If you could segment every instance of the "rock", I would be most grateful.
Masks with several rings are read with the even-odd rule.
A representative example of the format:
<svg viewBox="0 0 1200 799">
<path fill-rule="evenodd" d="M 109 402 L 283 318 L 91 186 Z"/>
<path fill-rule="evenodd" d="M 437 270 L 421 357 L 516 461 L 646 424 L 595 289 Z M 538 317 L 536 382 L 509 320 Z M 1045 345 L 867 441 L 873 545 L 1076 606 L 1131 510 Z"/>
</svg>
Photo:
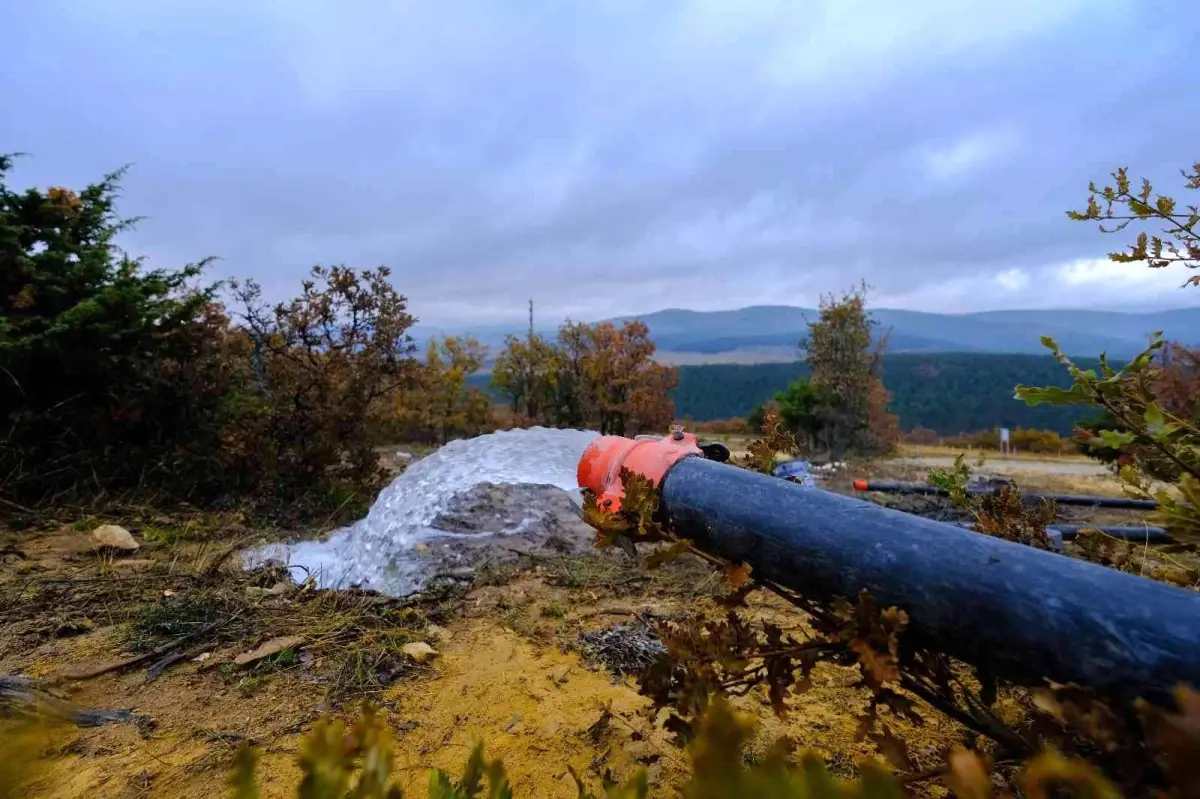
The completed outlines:
<svg viewBox="0 0 1200 799">
<path fill-rule="evenodd" d="M 211 651 L 201 653 L 192 659 L 193 662 L 199 663 L 203 663 L 208 660 L 213 656 Z"/>
<path fill-rule="evenodd" d="M 141 547 L 126 528 L 116 525 L 102 525 L 92 530 L 91 539 L 97 547 L 123 551 L 136 551 Z"/>
<path fill-rule="evenodd" d="M 246 586 L 245 593 L 251 597 L 273 597 L 286 595 L 294 589 L 294 584 L 284 581 L 280 581 L 270 588 L 263 588 L 255 586 Z"/>
<path fill-rule="evenodd" d="M 253 650 L 236 657 L 233 662 L 238 667 L 255 663 L 280 652 L 286 649 L 296 648 L 303 644 L 304 640 L 301 636 L 286 636 L 272 639 Z"/>
<path fill-rule="evenodd" d="M 423 552 L 428 551 L 429 548 L 428 545 L 422 542 L 418 542 L 413 545 L 412 549 L 416 552 Z"/>
<path fill-rule="evenodd" d="M 402 652 L 409 657 L 418 663 L 424 663 L 438 656 L 439 653 L 431 647 L 428 643 L 422 642 L 411 642 L 406 644 L 402 648 Z"/>
<path fill-rule="evenodd" d="M 538 544 L 544 543 L 551 536 L 570 542 L 581 542 L 589 548 L 595 532 L 581 520 L 570 494 L 554 486 L 529 484 L 517 485 L 482 483 L 452 498 L 443 512 L 430 525 L 441 531 L 462 534 L 483 534 L 521 535 Z"/>
</svg>

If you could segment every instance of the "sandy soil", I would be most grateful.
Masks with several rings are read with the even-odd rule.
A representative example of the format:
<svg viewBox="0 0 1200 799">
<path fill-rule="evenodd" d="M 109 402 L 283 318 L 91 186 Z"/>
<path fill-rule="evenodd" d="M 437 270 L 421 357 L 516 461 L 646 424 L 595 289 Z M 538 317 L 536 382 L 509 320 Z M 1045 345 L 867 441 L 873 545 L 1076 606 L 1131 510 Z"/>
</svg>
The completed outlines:
<svg viewBox="0 0 1200 799">
<path fill-rule="evenodd" d="M 686 756 L 645 712 L 647 703 L 630 677 L 619 678 L 579 654 L 580 633 L 649 616 L 681 618 L 693 613 L 721 614 L 711 597 L 722 578 L 690 556 L 649 574 L 612 555 L 534 555 L 519 568 L 485 569 L 449 618 L 429 628 L 418 618 L 416 627 L 440 655 L 428 666 L 408 671 L 377 697 L 397 738 L 396 773 L 409 796 L 422 796 L 432 767 L 459 772 L 474 740 L 484 741 L 488 755 L 502 757 L 519 797 L 575 797 L 568 764 L 595 789 L 606 772 L 619 780 L 645 767 L 652 782 L 670 796 L 688 775 Z M 200 796 L 220 789 L 237 745 L 246 740 L 262 750 L 259 771 L 263 797 L 294 797 L 300 775 L 295 757 L 304 734 L 323 713 L 354 716 L 356 700 L 331 701 L 329 665 L 339 652 L 320 648 L 286 668 L 246 673 L 230 667 L 232 659 L 272 634 L 221 642 L 201 664 L 188 657 L 151 680 L 144 665 L 88 680 L 55 679 L 75 669 L 126 659 L 127 624 L 93 611 L 84 630 L 53 627 L 72 614 L 66 602 L 50 608 L 27 603 L 0 632 L 0 673 L 47 679 L 62 698 L 82 707 L 133 710 L 141 722 L 86 729 L 65 725 L 40 728 L 24 740 L 38 756 L 28 797 Z M 856 741 L 854 710 L 866 707 L 855 670 L 823 665 L 814 676 L 814 688 L 796 699 L 787 723 L 772 717 L 765 694 L 755 691 L 737 702 L 763 721 L 750 752 L 764 752 L 779 738 L 824 753 L 837 773 L 852 774 L 856 760 L 875 755 L 873 743 Z M 119 567 L 98 557 L 81 533 L 65 530 L 53 533 L 7 532 L 2 543 L 23 554 L 0 568 L 0 587 L 7 596 L 37 580 L 138 581 L 145 602 L 168 591 L 148 576 L 166 560 L 182 570 L 191 558 L 179 549 L 147 545 Z M 962 733 L 953 723 L 929 713 L 930 722 L 919 728 L 897 720 L 891 726 L 907 738 L 916 762 L 929 764 Z M 802 628 L 804 620 L 778 598 L 754 595 L 748 615 L 768 619 L 793 632 Z M 286 614 L 290 598 L 265 599 Z M 611 718 L 596 728 L 608 706 Z M 16 741 L 10 725 L 0 732 Z"/>
</svg>

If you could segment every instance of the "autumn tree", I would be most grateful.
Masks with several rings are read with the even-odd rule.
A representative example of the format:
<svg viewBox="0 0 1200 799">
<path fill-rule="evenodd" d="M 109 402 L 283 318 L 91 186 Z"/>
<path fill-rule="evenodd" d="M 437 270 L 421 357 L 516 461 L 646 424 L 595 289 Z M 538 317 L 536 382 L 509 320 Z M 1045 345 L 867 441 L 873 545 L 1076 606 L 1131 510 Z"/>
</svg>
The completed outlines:
<svg viewBox="0 0 1200 799">
<path fill-rule="evenodd" d="M 819 420 L 819 437 L 835 459 L 849 451 L 872 453 L 885 452 L 893 447 L 898 437 L 898 420 L 886 410 L 890 397 L 883 386 L 881 375 L 883 342 L 873 347 L 873 323 L 866 310 L 865 286 L 836 299 L 830 295 L 822 299 L 819 318 L 809 324 L 809 334 L 801 344 L 811 371 L 811 388 L 817 398 L 816 414 Z"/>
<path fill-rule="evenodd" d="M 558 351 L 555 393 L 556 423 L 561 426 L 571 428 L 584 428 L 594 414 L 595 386 L 587 368 L 594 355 L 595 348 L 591 327 L 584 323 L 567 320 L 558 331 Z"/>
<path fill-rule="evenodd" d="M 594 392 L 596 425 L 601 434 L 625 435 L 627 431 L 665 430 L 674 419 L 674 406 L 669 394 L 677 383 L 677 370 L 659 364 L 653 360 L 656 347 L 645 324 L 637 319 L 626 322 L 619 328 L 609 321 L 592 326 L 590 333 L 592 348 L 585 367 Z"/>
<path fill-rule="evenodd" d="M 590 325 L 568 321 L 559 330 L 556 345 L 535 334 L 525 339 L 510 335 L 493 369 L 493 384 L 509 401 L 514 410 L 525 415 L 533 422 L 564 427 L 594 427 L 603 433 L 620 435 L 651 430 L 665 431 L 674 418 L 674 406 L 670 393 L 677 383 L 677 371 L 654 361 L 655 345 L 644 322 L 630 321 L 618 327 L 609 322 Z"/>
<path fill-rule="evenodd" d="M 415 388 L 396 397 L 396 417 L 400 430 L 396 433 L 401 439 L 441 445 L 456 436 L 472 436 L 484 431 L 491 422 L 491 403 L 487 395 L 479 389 L 468 385 L 468 378 L 481 369 L 486 359 L 487 349 L 475 339 L 450 337 L 430 340 L 426 347 L 424 361 L 420 364 Z"/>
<path fill-rule="evenodd" d="M 532 423 L 543 424 L 551 423 L 554 409 L 559 352 L 555 346 L 538 333 L 532 331 L 525 339 L 512 335 L 506 336 L 504 348 L 493 365 L 492 384 L 504 396 L 515 413 L 522 414 Z"/>
</svg>

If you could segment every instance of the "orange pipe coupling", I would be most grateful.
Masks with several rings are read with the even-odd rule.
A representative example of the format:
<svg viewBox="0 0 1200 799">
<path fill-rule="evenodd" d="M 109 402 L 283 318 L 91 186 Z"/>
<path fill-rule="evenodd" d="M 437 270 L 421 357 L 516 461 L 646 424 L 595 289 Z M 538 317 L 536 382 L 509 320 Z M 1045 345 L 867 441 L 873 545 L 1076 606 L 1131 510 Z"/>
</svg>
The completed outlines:
<svg viewBox="0 0 1200 799">
<path fill-rule="evenodd" d="M 607 512 L 619 511 L 625 490 L 620 475 L 622 467 L 645 477 L 658 487 L 670 467 L 683 458 L 695 455 L 704 455 L 695 436 L 676 428 L 667 436 L 660 439 L 631 439 L 620 436 L 602 436 L 594 440 L 583 453 L 578 465 L 577 478 L 579 487 L 589 489 L 596 497 L 598 506 Z"/>
</svg>

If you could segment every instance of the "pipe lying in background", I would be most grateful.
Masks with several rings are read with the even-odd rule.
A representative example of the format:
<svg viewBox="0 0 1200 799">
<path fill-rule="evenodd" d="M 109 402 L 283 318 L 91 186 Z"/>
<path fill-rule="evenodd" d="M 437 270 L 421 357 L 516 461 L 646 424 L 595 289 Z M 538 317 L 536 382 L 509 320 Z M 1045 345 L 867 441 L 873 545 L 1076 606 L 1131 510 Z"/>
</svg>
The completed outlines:
<svg viewBox="0 0 1200 799">
<path fill-rule="evenodd" d="M 1052 501 L 1059 505 L 1088 506 L 1113 508 L 1153 510 L 1159 507 L 1157 501 L 1122 497 L 1112 497 L 1077 495 L 1021 493 L 1023 498 L 1035 500 L 1043 499 Z M 944 496 L 948 494 L 945 490 L 922 483 L 912 482 L 854 480 L 855 491 L 864 491 Z M 997 493 L 995 488 L 969 488 L 966 493 L 973 495 Z"/>
<path fill-rule="evenodd" d="M 1113 537 L 1135 542 L 1156 544 L 1161 543 L 1169 543 L 1174 540 L 1164 528 L 1151 526 L 1104 526 L 1077 524 L 1055 524 L 1048 525 L 1047 530 L 1058 534 L 1062 541 L 1070 541 L 1078 537 L 1080 532 L 1087 530 L 1093 530 Z M 974 529 L 973 524 L 968 522 L 954 522 L 955 525 L 966 529 Z"/>
<path fill-rule="evenodd" d="M 1151 543 L 1169 543 L 1173 541 L 1167 530 L 1161 527 L 1151 526 L 1101 526 L 1077 524 L 1056 524 L 1049 525 L 1050 529 L 1057 531 L 1062 535 L 1063 540 L 1069 541 L 1077 537 L 1082 530 L 1095 530 L 1110 536 L 1134 542 Z"/>
<path fill-rule="evenodd" d="M 1080 532 L 1087 530 L 1094 530 L 1116 538 L 1138 543 L 1153 544 L 1164 544 L 1171 543 L 1175 541 L 1164 528 L 1148 526 L 1106 526 L 1063 524 L 1053 524 L 1046 527 L 1052 550 L 1059 552 L 1065 551 L 1062 544 L 1078 538 Z M 955 526 L 969 530 L 974 530 L 974 523 L 964 522 L 952 522 Z"/>
<path fill-rule="evenodd" d="M 668 463 L 658 462 L 647 476 L 659 487 L 664 520 L 703 551 L 751 566 L 753 576 L 817 598 L 854 597 L 865 588 L 884 606 L 899 606 L 911 617 L 905 640 L 963 659 L 1005 677 L 1035 684 L 1043 678 L 1089 686 L 1107 694 L 1164 699 L 1178 682 L 1200 685 L 1200 594 L 1086 562 L 896 511 L 874 504 L 695 457 L 680 440 Z M 619 509 L 621 461 L 607 459 L 615 449 L 602 438 L 580 460 L 580 485 L 597 494 L 602 508 Z"/>
</svg>

